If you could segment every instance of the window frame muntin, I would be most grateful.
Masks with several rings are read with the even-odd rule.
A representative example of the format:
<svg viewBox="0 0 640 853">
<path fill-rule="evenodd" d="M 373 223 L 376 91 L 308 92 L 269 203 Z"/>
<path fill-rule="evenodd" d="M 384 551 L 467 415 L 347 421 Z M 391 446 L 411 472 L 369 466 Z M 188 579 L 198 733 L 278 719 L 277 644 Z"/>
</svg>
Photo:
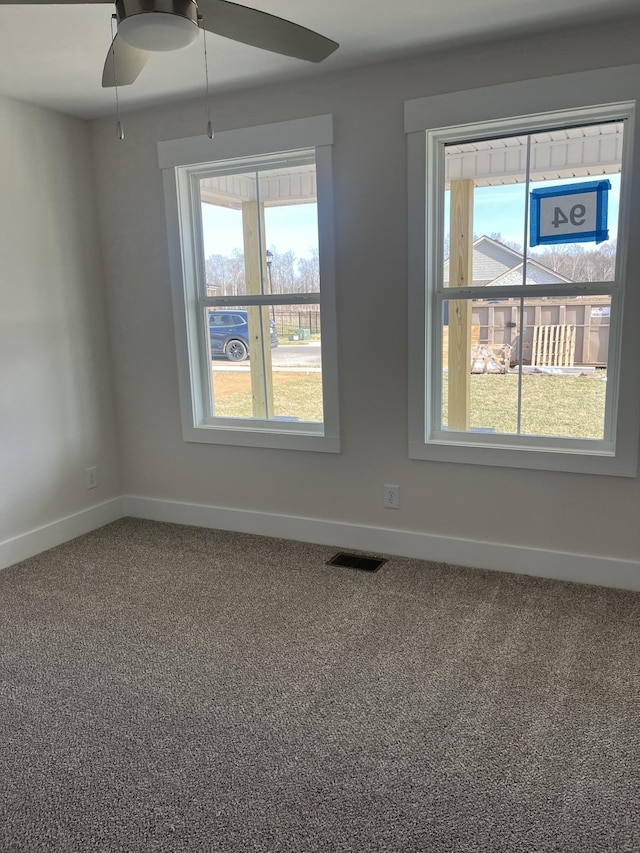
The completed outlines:
<svg viewBox="0 0 640 853">
<path fill-rule="evenodd" d="M 337 333 L 335 305 L 335 255 L 333 227 L 332 143 L 333 139 L 333 120 L 331 115 L 318 116 L 218 133 L 213 142 L 206 137 L 195 137 L 158 143 L 158 160 L 163 173 L 177 357 L 182 430 L 184 441 L 295 450 L 340 452 L 338 396 Z M 281 156 L 301 151 L 314 152 L 316 162 L 318 234 L 321 282 L 320 291 L 313 292 L 313 302 L 319 304 L 323 321 L 321 368 L 323 388 L 323 423 L 217 418 L 215 424 L 208 423 L 211 403 L 202 389 L 207 388 L 203 323 L 198 324 L 197 313 L 201 307 L 193 297 L 199 255 L 193 225 L 193 208 L 187 175 L 201 166 L 228 161 L 232 171 L 237 170 L 233 163 L 283 163 Z M 285 304 L 300 304 L 300 294 L 294 294 Z M 272 304 L 272 295 L 258 296 L 266 304 Z M 250 304 L 245 296 L 242 304 Z"/>
<path fill-rule="evenodd" d="M 627 290 L 624 303 L 615 306 L 628 275 L 629 236 L 638 225 L 638 204 L 631 205 L 633 186 L 639 183 L 629 164 L 636 163 L 636 174 L 640 168 L 637 98 L 640 91 L 640 65 L 538 79 L 416 99 L 405 103 L 405 131 L 407 135 L 409 231 L 409 457 L 418 459 L 620 476 L 636 476 L 638 451 L 637 440 L 640 406 L 636 391 L 638 369 L 628 364 L 622 371 L 622 350 L 630 350 L 629 333 L 622 312 L 638 307 L 638 297 Z M 427 157 L 428 133 L 438 133 L 456 142 L 490 136 L 508 126 L 508 135 L 516 135 L 518 130 L 541 130 L 569 123 L 593 123 L 595 114 L 598 121 L 630 116 L 625 126 L 625 151 L 622 168 L 627 177 L 621 186 L 619 230 L 626 238 L 618 243 L 616 295 L 612 300 L 611 338 L 616 340 L 612 355 L 618 359 L 618 381 L 609 393 L 608 410 L 617 412 L 615 452 L 601 443 L 600 450 L 587 449 L 584 444 L 602 440 L 580 439 L 581 447 L 557 447 L 545 448 L 537 436 L 534 448 L 520 444 L 513 448 L 499 433 L 493 441 L 490 436 L 459 433 L 463 440 L 451 441 L 451 433 L 439 440 L 426 440 L 433 404 L 433 359 L 437 343 L 430 312 L 427 316 L 428 295 L 425 282 L 434 280 L 433 269 L 442 268 L 442 236 L 435 240 L 436 252 L 429 252 L 426 236 L 435 221 L 443 229 L 443 192 L 432 193 L 434 157 Z M 639 268 L 638 253 L 634 252 L 634 268 Z M 532 285 L 527 285 L 527 290 L 517 295 L 530 295 Z M 623 388 L 633 399 L 622 399 Z M 482 288 L 481 298 L 487 298 L 487 288 Z M 451 288 L 444 288 L 452 299 Z"/>
</svg>

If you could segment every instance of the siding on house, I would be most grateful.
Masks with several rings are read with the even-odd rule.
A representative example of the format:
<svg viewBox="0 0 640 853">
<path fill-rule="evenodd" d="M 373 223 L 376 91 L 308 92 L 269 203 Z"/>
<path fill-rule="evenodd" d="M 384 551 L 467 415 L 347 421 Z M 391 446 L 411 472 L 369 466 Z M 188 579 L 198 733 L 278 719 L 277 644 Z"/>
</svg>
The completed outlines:
<svg viewBox="0 0 640 853">
<path fill-rule="evenodd" d="M 473 286 L 485 286 L 490 284 L 504 286 L 521 284 L 522 279 L 522 269 L 523 261 L 521 253 L 515 251 L 495 240 L 486 236 L 482 236 L 475 241 L 473 248 Z M 569 280 L 532 259 L 528 259 L 527 276 L 527 283 L 536 284 L 543 284 L 565 282 Z M 445 287 L 449 285 L 449 259 L 444 262 L 443 275 Z"/>
</svg>

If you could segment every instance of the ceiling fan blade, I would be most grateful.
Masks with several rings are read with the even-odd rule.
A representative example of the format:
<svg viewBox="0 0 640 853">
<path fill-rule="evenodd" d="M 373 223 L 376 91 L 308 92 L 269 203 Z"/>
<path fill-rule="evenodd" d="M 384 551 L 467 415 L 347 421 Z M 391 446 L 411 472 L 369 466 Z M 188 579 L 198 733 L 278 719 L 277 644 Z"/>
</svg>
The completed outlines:
<svg viewBox="0 0 640 853">
<path fill-rule="evenodd" d="M 120 87 L 132 84 L 137 78 L 148 59 L 148 52 L 131 46 L 116 34 L 111 46 L 108 52 L 103 71 L 102 88 Z"/>
<path fill-rule="evenodd" d="M 213 33 L 239 42 L 273 52 L 313 62 L 321 62 L 339 47 L 338 43 L 306 28 L 270 14 L 225 0 L 198 0 L 198 7 L 203 19 L 205 29 Z"/>
</svg>

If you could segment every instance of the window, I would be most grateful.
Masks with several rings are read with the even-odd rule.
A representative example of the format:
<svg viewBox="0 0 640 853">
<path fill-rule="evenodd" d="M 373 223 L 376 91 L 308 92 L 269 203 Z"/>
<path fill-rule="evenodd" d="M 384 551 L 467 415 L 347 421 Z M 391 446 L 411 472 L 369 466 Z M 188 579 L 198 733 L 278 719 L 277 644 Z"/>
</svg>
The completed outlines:
<svg viewBox="0 0 640 853">
<path fill-rule="evenodd" d="M 632 194 L 636 116 L 635 96 L 640 90 L 639 70 L 635 67 L 496 87 L 408 102 L 405 113 L 409 158 L 410 278 L 410 454 L 413 458 L 631 476 L 636 474 L 638 433 L 638 370 L 633 339 L 638 318 L 637 253 L 628 237 L 638 219 L 637 192 Z"/>
<path fill-rule="evenodd" d="M 171 259 L 184 438 L 195 441 L 335 452 L 339 450 L 331 197 L 331 116 L 321 117 L 221 133 L 212 141 L 206 138 L 159 143 L 159 158 L 164 172 Z"/>
</svg>

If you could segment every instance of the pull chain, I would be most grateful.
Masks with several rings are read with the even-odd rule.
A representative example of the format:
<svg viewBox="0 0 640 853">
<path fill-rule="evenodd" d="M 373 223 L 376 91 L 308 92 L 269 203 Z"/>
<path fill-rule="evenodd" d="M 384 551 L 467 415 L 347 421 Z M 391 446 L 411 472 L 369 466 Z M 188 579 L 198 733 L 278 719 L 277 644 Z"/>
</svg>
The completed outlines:
<svg viewBox="0 0 640 853">
<path fill-rule="evenodd" d="M 119 97 L 117 79 L 117 67 L 115 47 L 114 45 L 115 39 L 114 22 L 117 16 L 113 15 L 111 17 L 111 33 L 112 41 L 111 48 L 113 56 L 114 80 L 115 84 L 114 89 L 115 93 L 116 113 L 116 124 L 117 136 L 120 141 L 125 140 L 125 134 L 120 120 L 119 103 Z"/>
<path fill-rule="evenodd" d="M 206 30 L 204 26 L 204 17 L 200 15 L 197 17 L 202 28 L 203 36 L 204 55 L 205 75 L 205 97 L 207 109 L 207 135 L 209 139 L 213 140 L 214 134 L 211 111 L 211 102 L 209 82 L 208 56 L 207 49 Z"/>
</svg>

